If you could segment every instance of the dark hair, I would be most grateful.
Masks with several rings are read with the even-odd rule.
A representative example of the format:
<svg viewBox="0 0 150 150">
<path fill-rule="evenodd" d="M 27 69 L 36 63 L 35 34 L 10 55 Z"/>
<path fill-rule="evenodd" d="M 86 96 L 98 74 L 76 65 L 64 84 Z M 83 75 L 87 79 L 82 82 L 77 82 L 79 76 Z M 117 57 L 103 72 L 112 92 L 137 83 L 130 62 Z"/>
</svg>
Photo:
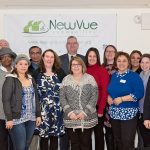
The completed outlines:
<svg viewBox="0 0 150 150">
<path fill-rule="evenodd" d="M 131 58 L 133 54 L 138 53 L 140 57 L 139 64 L 141 62 L 142 53 L 138 50 L 133 50 L 130 54 L 130 69 L 132 69 Z M 139 68 L 141 68 L 140 65 L 139 66 Z"/>
<path fill-rule="evenodd" d="M 117 67 L 117 61 L 118 57 L 123 56 L 125 56 L 127 59 L 130 66 L 130 57 L 128 53 L 121 51 L 117 52 L 117 53 L 114 60 L 114 66 Z"/>
<path fill-rule="evenodd" d="M 142 55 L 141 60 L 146 57 L 146 58 L 150 59 L 150 54 L 146 53 Z"/>
<path fill-rule="evenodd" d="M 103 65 L 106 66 L 107 64 L 107 60 L 105 54 L 108 47 L 112 47 L 115 51 L 115 56 L 117 53 L 117 48 L 113 45 L 107 45 L 104 50 L 103 59 Z"/>
<path fill-rule="evenodd" d="M 74 74 L 73 73 L 71 69 L 72 63 L 74 60 L 78 62 L 82 67 L 82 73 L 84 74 L 86 71 L 86 66 L 84 62 L 80 57 L 76 56 L 74 57 L 70 60 L 69 67 L 70 74 Z"/>
<path fill-rule="evenodd" d="M 29 53 L 31 53 L 31 51 L 33 48 L 37 48 L 41 51 L 39 52 L 42 53 L 42 49 L 40 47 L 36 46 L 33 46 L 29 48 Z"/>
<path fill-rule="evenodd" d="M 138 53 L 140 56 L 141 57 L 142 57 L 142 53 L 138 50 L 133 50 L 130 54 L 130 60 L 131 58 L 134 53 Z"/>
<path fill-rule="evenodd" d="M 52 70 L 55 74 L 60 68 L 60 60 L 58 56 L 54 50 L 50 49 L 46 50 L 45 50 L 42 55 L 41 63 L 40 64 L 41 72 L 45 73 L 46 71 L 45 64 L 44 66 L 43 58 L 47 52 L 52 52 L 54 55 L 54 63 L 52 67 Z"/>
<path fill-rule="evenodd" d="M 97 64 L 100 66 L 101 65 L 100 60 L 100 56 L 99 52 L 97 48 L 92 47 L 88 49 L 85 56 L 85 63 L 87 67 L 89 63 L 88 62 L 88 56 L 91 51 L 92 51 L 96 54 L 97 60 Z"/>
</svg>

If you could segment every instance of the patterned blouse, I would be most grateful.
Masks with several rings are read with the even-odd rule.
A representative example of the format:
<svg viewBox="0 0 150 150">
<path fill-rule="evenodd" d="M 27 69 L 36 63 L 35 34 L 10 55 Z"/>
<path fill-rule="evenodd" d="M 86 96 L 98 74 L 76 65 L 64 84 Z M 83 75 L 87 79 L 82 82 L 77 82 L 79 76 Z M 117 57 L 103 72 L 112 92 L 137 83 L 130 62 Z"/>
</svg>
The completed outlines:
<svg viewBox="0 0 150 150">
<path fill-rule="evenodd" d="M 35 121 L 35 101 L 34 90 L 33 85 L 31 85 L 27 87 L 23 87 L 22 90 L 22 103 L 21 118 L 19 119 L 13 119 L 13 124 L 16 125 L 23 123 L 30 120 L 33 121 Z"/>
<path fill-rule="evenodd" d="M 59 96 L 60 82 L 56 74 L 55 74 L 52 76 L 47 76 L 42 73 L 40 73 L 37 78 L 37 86 L 40 100 L 41 110 L 42 121 L 41 125 L 37 128 L 37 131 L 41 137 L 58 136 L 64 134 L 63 117 L 63 113 L 62 109 L 60 105 Z"/>
</svg>

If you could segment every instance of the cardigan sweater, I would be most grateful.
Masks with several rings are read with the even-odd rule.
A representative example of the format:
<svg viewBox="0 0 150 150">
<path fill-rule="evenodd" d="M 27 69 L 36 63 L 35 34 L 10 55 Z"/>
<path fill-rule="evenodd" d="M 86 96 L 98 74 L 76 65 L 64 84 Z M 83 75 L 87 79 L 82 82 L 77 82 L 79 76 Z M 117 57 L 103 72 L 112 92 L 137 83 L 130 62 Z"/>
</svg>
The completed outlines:
<svg viewBox="0 0 150 150">
<path fill-rule="evenodd" d="M 108 87 L 108 92 L 110 96 L 114 99 L 118 97 L 122 97 L 128 95 L 130 95 L 133 99 L 133 101 L 124 101 L 118 105 L 112 104 L 110 107 L 110 117 L 114 119 L 123 120 L 129 120 L 136 116 L 139 110 L 139 106 L 138 102 L 144 95 L 144 88 L 142 80 L 138 74 L 129 70 L 128 69 L 125 73 L 121 74 L 117 71 L 112 75 L 110 83 Z"/>
<path fill-rule="evenodd" d="M 87 71 L 86 72 L 94 77 L 97 83 L 98 87 L 98 98 L 97 102 L 98 110 L 98 114 L 103 114 L 106 104 L 108 93 L 107 94 L 107 89 L 109 82 L 109 75 L 107 69 L 102 66 L 100 66 L 97 64 L 90 66 L 87 67 Z"/>
<path fill-rule="evenodd" d="M 2 92 L 2 99 L 4 110 L 4 111 L 7 121 L 9 121 L 13 119 L 19 119 L 21 117 L 22 101 L 22 85 L 18 78 L 16 74 L 8 74 L 6 77 L 6 79 L 3 85 Z M 28 75 L 28 76 L 30 80 L 31 78 L 34 89 L 35 101 L 36 108 L 35 113 L 36 117 L 40 117 L 41 115 L 41 113 L 39 101 L 37 89 L 37 86 L 34 80 L 31 76 L 32 75 Z"/>
<path fill-rule="evenodd" d="M 98 95 L 97 85 L 94 79 L 91 75 L 85 73 L 82 77 L 79 84 L 77 84 L 73 77 L 74 76 L 70 74 L 66 76 L 63 80 L 60 90 L 60 102 L 63 108 L 64 114 L 64 123 L 66 128 L 74 128 L 72 129 L 81 128 L 91 128 L 95 126 L 98 122 L 96 110 L 96 103 Z M 86 116 L 84 120 L 71 120 L 68 115 L 71 112 L 75 112 L 73 113 L 78 114 L 82 111 Z"/>
</svg>

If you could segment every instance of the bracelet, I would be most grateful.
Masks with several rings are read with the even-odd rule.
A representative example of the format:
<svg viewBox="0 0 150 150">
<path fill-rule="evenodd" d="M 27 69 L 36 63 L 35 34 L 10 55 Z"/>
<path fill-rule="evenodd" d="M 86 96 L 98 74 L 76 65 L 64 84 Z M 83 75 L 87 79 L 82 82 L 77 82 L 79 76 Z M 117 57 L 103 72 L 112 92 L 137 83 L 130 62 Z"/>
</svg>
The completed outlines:
<svg viewBox="0 0 150 150">
<path fill-rule="evenodd" d="M 122 102 L 124 101 L 122 97 L 120 97 Z"/>
</svg>

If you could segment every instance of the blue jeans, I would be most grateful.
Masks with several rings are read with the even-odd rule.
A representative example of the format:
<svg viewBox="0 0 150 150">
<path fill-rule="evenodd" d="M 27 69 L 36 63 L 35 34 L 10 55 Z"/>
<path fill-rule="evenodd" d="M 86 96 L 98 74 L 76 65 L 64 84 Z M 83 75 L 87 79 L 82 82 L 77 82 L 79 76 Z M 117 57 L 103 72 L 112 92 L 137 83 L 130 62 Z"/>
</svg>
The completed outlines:
<svg viewBox="0 0 150 150">
<path fill-rule="evenodd" d="M 15 150 L 28 150 L 28 148 L 30 144 L 34 131 L 35 127 L 35 121 L 29 121 L 16 125 L 14 125 L 12 129 L 9 131 L 11 136 L 14 147 Z"/>
</svg>

